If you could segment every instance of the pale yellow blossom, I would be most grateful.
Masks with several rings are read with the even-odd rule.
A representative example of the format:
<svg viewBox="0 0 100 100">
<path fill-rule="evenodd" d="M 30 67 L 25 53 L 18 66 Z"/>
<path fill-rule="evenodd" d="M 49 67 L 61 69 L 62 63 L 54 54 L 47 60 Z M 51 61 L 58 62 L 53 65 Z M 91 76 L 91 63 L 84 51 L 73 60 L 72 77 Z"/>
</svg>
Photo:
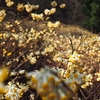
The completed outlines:
<svg viewBox="0 0 100 100">
<path fill-rule="evenodd" d="M 18 11 L 22 12 L 24 9 L 24 4 L 22 3 L 18 3 L 17 8 Z"/>
<path fill-rule="evenodd" d="M 52 7 L 56 7 L 57 6 L 57 2 L 56 1 L 52 1 L 51 4 Z"/>
<path fill-rule="evenodd" d="M 0 21 L 1 23 L 4 19 L 6 15 L 5 10 L 0 10 Z"/>
<path fill-rule="evenodd" d="M 66 4 L 62 4 L 61 3 L 60 8 L 62 8 L 62 9 L 66 7 Z"/>
</svg>

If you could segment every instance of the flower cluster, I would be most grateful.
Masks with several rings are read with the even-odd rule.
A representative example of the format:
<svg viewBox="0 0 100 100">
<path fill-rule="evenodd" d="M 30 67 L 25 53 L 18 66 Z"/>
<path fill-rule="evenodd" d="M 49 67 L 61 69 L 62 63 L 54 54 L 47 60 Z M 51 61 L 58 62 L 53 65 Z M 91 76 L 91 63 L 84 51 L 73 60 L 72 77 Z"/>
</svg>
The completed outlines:
<svg viewBox="0 0 100 100">
<path fill-rule="evenodd" d="M 53 9 L 48 10 L 50 9 L 45 9 L 44 12 L 45 15 L 51 15 L 55 13 L 56 12 L 56 8 L 51 8 Z"/>
<path fill-rule="evenodd" d="M 31 13 L 31 16 L 33 20 L 38 20 L 36 21 L 43 20 L 44 20 L 44 17 L 42 13 L 41 14 Z"/>
<path fill-rule="evenodd" d="M 48 21 L 47 26 L 51 28 L 56 28 L 60 26 L 60 22 L 58 21 L 54 22 L 56 23 L 49 22 Z"/>
<path fill-rule="evenodd" d="M 32 5 L 28 3 L 28 4 L 25 5 L 25 8 L 27 12 L 31 12 L 33 9 L 33 5 Z"/>
<path fill-rule="evenodd" d="M 10 0 L 5 0 L 7 6 L 9 7 L 13 6 L 14 2 Z"/>
<path fill-rule="evenodd" d="M 6 85 L 7 93 L 5 94 L 5 98 L 8 100 L 18 100 L 22 97 L 23 93 L 27 91 L 28 90 L 28 86 L 23 85 L 25 84 L 20 84 L 16 82 L 16 84 L 12 82 L 9 82 L 7 86 Z"/>
<path fill-rule="evenodd" d="M 62 8 L 62 9 L 66 7 L 66 4 L 62 4 L 61 3 L 60 8 Z"/>
<path fill-rule="evenodd" d="M 2 67 L 4 68 L 0 69 L 0 83 L 2 83 L 7 79 L 9 72 L 9 71 L 6 67 Z"/>
<path fill-rule="evenodd" d="M 50 69 L 48 67 L 44 69 L 41 69 L 40 73 L 39 71 L 27 73 L 26 76 L 27 77 L 29 77 L 31 79 L 28 83 L 31 87 L 36 89 L 39 94 L 42 98 L 44 100 L 52 100 L 50 99 L 55 100 L 68 100 L 70 99 L 72 95 L 72 94 L 70 93 L 74 91 L 70 91 L 70 88 L 73 88 L 68 86 L 69 87 L 67 87 L 65 82 L 60 79 L 57 74 L 56 71 L 54 71 Z M 72 84 L 74 83 L 69 83 Z M 64 87 L 66 86 L 67 88 Z"/>
<path fill-rule="evenodd" d="M 93 75 L 91 74 L 89 74 L 85 76 L 83 80 L 84 80 L 85 84 L 84 84 L 80 87 L 85 88 L 89 86 L 89 85 L 93 85 L 92 81 L 93 77 Z"/>
<path fill-rule="evenodd" d="M 4 19 L 6 15 L 5 10 L 0 10 L 0 21 L 1 23 Z"/>
<path fill-rule="evenodd" d="M 97 76 L 97 81 L 100 81 L 100 71 L 94 74 Z"/>
<path fill-rule="evenodd" d="M 18 11 L 21 12 L 25 9 L 23 8 L 25 8 L 23 3 L 18 3 L 17 8 Z"/>
<path fill-rule="evenodd" d="M 0 69 L 0 99 L 13 100 L 18 100 L 23 96 L 23 92 L 24 93 L 28 90 L 28 86 L 24 84 L 20 84 L 22 83 L 11 81 L 7 83 L 9 84 L 5 85 L 4 82 L 7 78 L 9 75 L 9 71 L 6 67 L 2 67 L 4 68 Z"/>
<path fill-rule="evenodd" d="M 56 7 L 57 6 L 57 2 L 56 1 L 52 1 L 51 4 L 52 7 Z"/>
</svg>

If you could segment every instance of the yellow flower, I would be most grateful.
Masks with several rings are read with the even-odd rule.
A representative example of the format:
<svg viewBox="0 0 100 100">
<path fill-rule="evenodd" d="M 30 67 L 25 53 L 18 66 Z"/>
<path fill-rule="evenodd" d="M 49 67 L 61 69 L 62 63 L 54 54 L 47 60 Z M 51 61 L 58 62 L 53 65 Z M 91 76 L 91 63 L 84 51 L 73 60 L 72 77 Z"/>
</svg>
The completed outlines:
<svg viewBox="0 0 100 100">
<path fill-rule="evenodd" d="M 92 78 L 93 80 L 93 75 L 92 74 L 88 74 L 87 76 L 86 74 L 85 81 L 87 82 L 91 82 Z"/>
<path fill-rule="evenodd" d="M 0 38 L 1 37 L 4 35 L 0 34 Z"/>
<path fill-rule="evenodd" d="M 43 17 L 43 16 L 42 12 L 41 14 L 31 13 L 31 16 L 33 20 L 37 20 L 37 21 L 45 19 Z"/>
<path fill-rule="evenodd" d="M 7 50 L 5 49 L 3 49 L 3 54 L 4 56 L 7 52 Z"/>
<path fill-rule="evenodd" d="M 55 1 L 51 2 L 51 6 L 54 7 L 58 6 L 57 5 L 57 3 L 58 2 Z"/>
<path fill-rule="evenodd" d="M 10 52 L 6 54 L 8 55 L 6 56 L 11 56 L 13 54 Z"/>
<path fill-rule="evenodd" d="M 48 27 L 52 28 L 56 28 L 60 26 L 60 21 L 55 21 L 57 22 L 53 23 L 49 21 L 47 24 Z"/>
<path fill-rule="evenodd" d="M 24 6 L 23 3 L 18 3 L 17 8 L 18 11 L 22 12 L 24 10 Z"/>
<path fill-rule="evenodd" d="M 0 21 L 1 23 L 6 15 L 5 10 L 0 10 Z"/>
<path fill-rule="evenodd" d="M 33 5 L 30 5 L 28 2 L 25 6 L 25 8 L 27 12 L 31 12 L 33 9 Z"/>
<path fill-rule="evenodd" d="M 1 69 L 0 70 L 0 82 L 3 83 L 5 79 L 6 80 L 7 79 L 9 72 L 8 68 L 4 67 Z"/>
<path fill-rule="evenodd" d="M 56 8 L 51 8 L 53 9 L 50 9 L 49 15 L 51 15 L 55 13 L 56 12 Z"/>
<path fill-rule="evenodd" d="M 33 10 L 37 10 L 39 7 L 39 5 L 33 5 Z"/>
<path fill-rule="evenodd" d="M 66 7 L 66 4 L 62 4 L 61 3 L 60 8 L 62 8 L 62 9 Z"/>
<path fill-rule="evenodd" d="M 35 64 L 37 62 L 36 57 L 32 57 L 29 62 L 32 64 Z"/>
<path fill-rule="evenodd" d="M 97 81 L 100 81 L 100 72 L 98 72 L 94 74 L 97 76 Z"/>
<path fill-rule="evenodd" d="M 53 9 L 48 10 L 50 9 L 45 9 L 44 12 L 45 15 L 51 15 L 55 13 L 56 12 L 56 8 L 51 8 Z"/>
<path fill-rule="evenodd" d="M 10 7 L 15 3 L 13 1 L 9 1 L 5 3 L 7 4 L 6 5 L 9 7 Z"/>
<path fill-rule="evenodd" d="M 0 84 L 0 94 L 3 94 L 7 92 L 5 87 L 1 82 Z"/>
<path fill-rule="evenodd" d="M 73 53 L 73 54 L 69 56 L 69 61 L 75 63 L 73 62 L 79 61 L 80 57 L 80 55 L 76 52 Z"/>
</svg>

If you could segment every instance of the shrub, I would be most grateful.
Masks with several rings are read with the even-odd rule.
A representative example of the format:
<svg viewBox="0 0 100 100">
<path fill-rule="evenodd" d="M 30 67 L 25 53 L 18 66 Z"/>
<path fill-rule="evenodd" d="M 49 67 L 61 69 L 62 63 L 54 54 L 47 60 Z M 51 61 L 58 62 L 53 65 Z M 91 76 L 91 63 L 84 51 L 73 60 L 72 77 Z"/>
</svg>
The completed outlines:
<svg viewBox="0 0 100 100">
<path fill-rule="evenodd" d="M 83 26 L 88 29 L 94 32 L 100 32 L 100 27 L 99 29 L 100 23 L 100 9 L 99 11 L 100 7 L 100 0 L 83 0 L 83 7 L 82 8 L 83 12 L 87 17 L 83 22 Z"/>
<path fill-rule="evenodd" d="M 98 100 L 100 96 L 99 92 L 100 88 L 100 36 L 94 34 L 80 27 L 76 26 L 65 25 L 59 21 L 52 22 L 47 20 L 50 15 L 56 13 L 56 7 L 49 9 L 44 9 L 44 13 L 39 14 L 37 13 L 33 13 L 32 10 L 39 9 L 37 5 L 19 3 L 17 6 L 17 11 L 23 11 L 24 8 L 29 14 L 29 17 L 25 18 L 24 16 L 19 16 L 10 8 L 10 10 L 2 8 L 0 10 L 0 67 L 0 99 L 13 100 L 35 100 L 33 99 L 42 100 L 70 100 L 87 99 L 85 100 L 93 99 Z M 10 7 L 15 3 L 10 0 L 6 0 L 7 7 Z M 56 5 L 57 2 L 54 1 L 52 5 Z M 65 6 L 64 4 L 61 6 Z"/>
</svg>

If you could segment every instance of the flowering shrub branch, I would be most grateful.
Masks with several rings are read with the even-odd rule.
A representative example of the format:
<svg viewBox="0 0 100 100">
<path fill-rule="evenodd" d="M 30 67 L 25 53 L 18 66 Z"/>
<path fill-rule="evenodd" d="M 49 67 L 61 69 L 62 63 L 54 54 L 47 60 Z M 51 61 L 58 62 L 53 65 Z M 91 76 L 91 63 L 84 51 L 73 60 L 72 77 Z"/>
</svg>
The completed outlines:
<svg viewBox="0 0 100 100">
<path fill-rule="evenodd" d="M 57 1 L 51 2 L 52 9 L 45 9 L 43 13 L 39 14 L 31 12 L 34 10 L 38 10 L 39 5 L 23 4 L 18 3 L 17 10 L 21 12 L 26 9 L 30 16 L 25 19 L 21 20 L 20 18 L 12 19 L 12 23 L 6 20 L 7 14 L 4 10 L 0 10 L 0 18 L 1 24 L 3 21 L 3 28 L 0 33 L 0 99 L 13 100 L 19 100 L 24 98 L 27 100 L 35 100 L 36 98 L 44 100 L 71 100 L 69 99 L 77 100 L 81 100 L 85 99 L 87 100 L 92 99 L 98 100 L 100 96 L 99 92 L 100 86 L 100 36 L 89 32 L 88 31 L 77 26 L 71 26 L 65 25 L 59 21 L 53 22 L 49 20 L 50 15 L 56 12 Z M 15 3 L 10 0 L 5 0 L 7 6 L 10 7 Z M 62 9 L 67 5 L 62 3 L 60 6 Z M 27 92 L 28 96 L 24 96 Z"/>
</svg>

